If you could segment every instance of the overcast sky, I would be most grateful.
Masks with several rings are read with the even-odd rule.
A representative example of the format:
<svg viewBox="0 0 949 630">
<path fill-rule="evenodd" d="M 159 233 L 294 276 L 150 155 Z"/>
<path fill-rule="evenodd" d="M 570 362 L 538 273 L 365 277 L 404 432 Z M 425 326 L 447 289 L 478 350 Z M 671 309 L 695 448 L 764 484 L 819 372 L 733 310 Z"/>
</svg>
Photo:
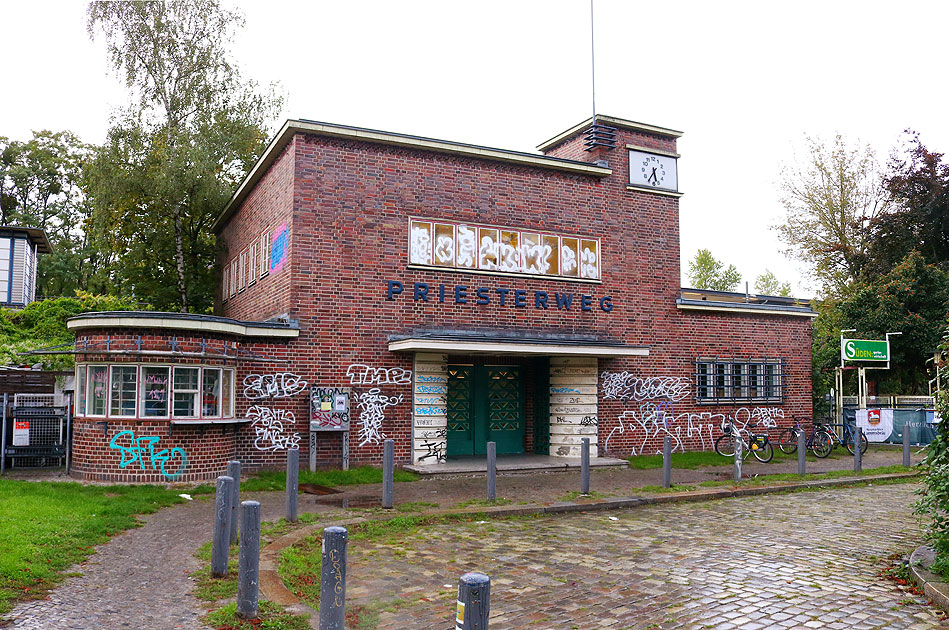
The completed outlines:
<svg viewBox="0 0 949 630">
<path fill-rule="evenodd" d="M 750 282 L 767 268 L 794 284 L 795 294 L 808 298 L 814 291 L 799 264 L 784 257 L 772 225 L 783 217 L 778 182 L 781 165 L 799 159 L 804 134 L 830 137 L 835 133 L 873 145 L 884 160 L 909 126 L 919 132 L 928 148 L 949 153 L 948 87 L 945 78 L 945 27 L 949 22 L 949 2 L 723 2 L 656 0 L 595 0 L 597 112 L 684 131 L 678 145 L 683 271 L 696 250 L 703 247 L 740 270 Z M 233 53 L 246 75 L 262 83 L 279 82 L 287 98 L 282 118 L 305 118 L 525 151 L 591 115 L 589 2 L 585 0 L 370 1 L 348 0 L 295 2 L 235 0 L 248 20 Z M 112 111 L 128 102 L 124 88 L 109 74 L 103 43 L 90 41 L 85 28 L 85 2 L 30 1 L 5 4 L 2 10 L 3 89 L 0 93 L 0 135 L 26 140 L 34 129 L 71 130 L 87 142 L 102 143 Z"/>
</svg>

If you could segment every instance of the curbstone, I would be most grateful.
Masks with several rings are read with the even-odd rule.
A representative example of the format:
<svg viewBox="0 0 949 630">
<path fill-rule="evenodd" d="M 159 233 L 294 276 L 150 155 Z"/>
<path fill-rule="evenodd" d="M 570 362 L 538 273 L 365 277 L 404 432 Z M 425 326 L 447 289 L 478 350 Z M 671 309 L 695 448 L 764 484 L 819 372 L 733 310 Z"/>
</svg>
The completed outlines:
<svg viewBox="0 0 949 630">
<path fill-rule="evenodd" d="M 935 551 L 927 546 L 920 546 L 912 553 L 909 560 L 909 569 L 910 577 L 930 600 L 944 611 L 949 612 L 949 582 L 944 581 L 943 577 L 932 573 L 928 569 L 935 559 Z"/>
</svg>

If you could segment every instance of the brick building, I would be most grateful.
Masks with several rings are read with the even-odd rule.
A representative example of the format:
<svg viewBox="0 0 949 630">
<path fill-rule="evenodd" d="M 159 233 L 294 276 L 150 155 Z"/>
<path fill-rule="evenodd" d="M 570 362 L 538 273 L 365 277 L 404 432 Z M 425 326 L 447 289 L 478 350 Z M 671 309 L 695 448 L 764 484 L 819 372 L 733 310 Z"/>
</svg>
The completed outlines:
<svg viewBox="0 0 949 630">
<path fill-rule="evenodd" d="M 796 299 L 681 289 L 676 131 L 599 115 L 542 143 L 538 155 L 309 121 L 288 121 L 235 193 L 215 224 L 222 253 L 219 317 L 154 314 L 92 314 L 74 319 L 79 370 L 76 469 L 79 474 L 103 478 L 208 478 L 218 473 L 227 459 L 237 457 L 252 467 L 280 463 L 285 449 L 299 446 L 312 465 L 339 466 L 345 454 L 352 463 L 379 463 L 384 437 L 395 439 L 397 463 L 427 465 L 458 457 L 484 455 L 487 441 L 495 441 L 499 452 L 578 458 L 582 437 L 591 438 L 591 456 L 655 452 L 668 434 L 677 449 L 709 449 L 729 419 L 741 426 L 782 426 L 811 413 L 810 368 L 811 308 Z M 146 417 L 148 398 L 167 400 Z"/>
</svg>

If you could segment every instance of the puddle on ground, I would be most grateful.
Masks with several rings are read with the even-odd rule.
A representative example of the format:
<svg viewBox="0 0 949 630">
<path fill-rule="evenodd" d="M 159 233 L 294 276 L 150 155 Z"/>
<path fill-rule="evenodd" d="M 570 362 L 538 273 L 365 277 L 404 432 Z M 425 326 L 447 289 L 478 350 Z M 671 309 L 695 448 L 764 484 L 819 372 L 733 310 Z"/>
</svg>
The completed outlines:
<svg viewBox="0 0 949 630">
<path fill-rule="evenodd" d="M 352 508 L 368 508 L 381 506 L 381 496 L 364 496 L 339 497 L 341 496 L 327 496 L 316 499 L 317 504 L 338 507 L 345 509 Z"/>
<path fill-rule="evenodd" d="M 331 487 L 308 483 L 299 483 L 299 490 L 307 494 L 320 495 L 327 495 L 338 494 L 342 491 Z"/>
</svg>

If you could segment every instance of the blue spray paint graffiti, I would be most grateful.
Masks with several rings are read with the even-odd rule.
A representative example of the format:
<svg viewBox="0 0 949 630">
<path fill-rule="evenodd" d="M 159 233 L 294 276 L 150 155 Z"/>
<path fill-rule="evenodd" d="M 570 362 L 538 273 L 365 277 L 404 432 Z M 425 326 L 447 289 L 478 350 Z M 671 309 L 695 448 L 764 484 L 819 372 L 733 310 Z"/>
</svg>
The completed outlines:
<svg viewBox="0 0 949 630">
<path fill-rule="evenodd" d="M 157 436 L 143 436 L 136 438 L 133 431 L 125 430 L 117 433 L 110 442 L 110 448 L 121 451 L 122 459 L 119 467 L 125 469 L 128 465 L 138 462 L 142 470 L 146 470 L 145 460 L 147 455 L 152 470 L 159 470 L 164 477 L 169 480 L 174 480 L 180 477 L 187 467 L 187 456 L 183 448 L 177 447 L 155 451 L 155 446 L 161 439 Z M 166 469 L 166 464 L 177 457 L 179 464 L 174 473 L 169 473 Z M 118 445 L 120 438 L 127 435 L 129 439 L 129 446 Z"/>
</svg>

